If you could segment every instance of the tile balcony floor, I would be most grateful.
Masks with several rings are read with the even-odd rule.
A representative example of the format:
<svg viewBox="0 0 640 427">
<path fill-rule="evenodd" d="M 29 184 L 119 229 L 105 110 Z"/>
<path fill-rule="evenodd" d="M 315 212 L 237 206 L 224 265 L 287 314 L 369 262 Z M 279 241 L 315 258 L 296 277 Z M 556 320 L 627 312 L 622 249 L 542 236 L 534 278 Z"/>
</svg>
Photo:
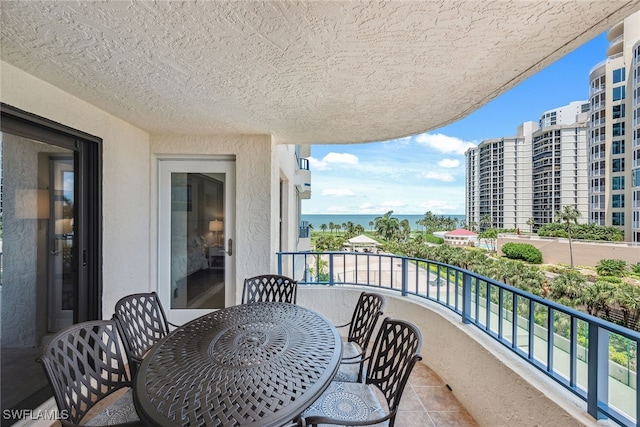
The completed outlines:
<svg viewBox="0 0 640 427">
<path fill-rule="evenodd" d="M 478 427 L 477 423 L 460 403 L 439 376 L 432 371 L 429 367 L 422 362 L 418 362 L 415 366 L 402 396 L 395 425 L 397 427 Z"/>
<path fill-rule="evenodd" d="M 397 427 L 477 427 L 478 425 L 466 410 L 459 402 L 440 377 L 422 362 L 418 362 L 413 370 L 402 397 L 395 425 Z M 32 363 L 35 356 L 31 354 L 19 360 L 27 360 Z M 9 383 L 18 384 L 18 380 L 14 382 L 7 376 L 2 378 Z M 20 382 L 24 382 L 33 376 L 25 378 L 23 375 Z M 51 426 L 60 427 L 60 423 L 56 422 Z"/>
<path fill-rule="evenodd" d="M 396 418 L 395 427 L 478 427 L 478 425 L 445 384 L 433 371 L 422 362 L 418 362 L 415 366 L 402 396 L 399 410 Z M 51 427 L 61 427 L 60 423 L 56 422 Z"/>
</svg>

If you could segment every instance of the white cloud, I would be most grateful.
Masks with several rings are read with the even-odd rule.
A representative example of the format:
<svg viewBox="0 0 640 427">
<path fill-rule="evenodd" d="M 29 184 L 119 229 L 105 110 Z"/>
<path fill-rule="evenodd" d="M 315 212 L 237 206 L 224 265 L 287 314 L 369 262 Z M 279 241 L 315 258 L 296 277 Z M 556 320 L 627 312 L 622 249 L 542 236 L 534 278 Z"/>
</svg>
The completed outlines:
<svg viewBox="0 0 640 427">
<path fill-rule="evenodd" d="M 441 160 L 436 164 L 439 166 L 445 168 L 455 168 L 459 166 L 460 165 L 460 161 L 456 159 L 446 159 L 446 158 Z"/>
<path fill-rule="evenodd" d="M 442 214 L 446 215 L 447 212 L 456 212 L 460 209 L 457 205 L 446 201 L 438 200 L 429 200 L 429 201 L 421 203 L 418 206 L 426 212 L 430 211 L 435 214 Z"/>
<path fill-rule="evenodd" d="M 454 154 L 463 155 L 467 149 L 477 146 L 475 143 L 462 140 L 458 138 L 449 136 L 442 134 L 430 134 L 426 133 L 415 136 L 415 141 L 419 144 L 427 146 L 435 149 L 442 153 L 446 154 L 450 153 Z"/>
<path fill-rule="evenodd" d="M 330 152 L 323 158 L 323 162 L 337 164 L 357 165 L 359 161 L 358 157 L 352 154 L 346 153 L 340 153 Z"/>
<path fill-rule="evenodd" d="M 350 197 L 355 196 L 355 193 L 348 189 L 341 188 L 337 189 L 325 189 L 322 191 L 322 195 L 325 196 L 346 197 Z"/>
<path fill-rule="evenodd" d="M 428 179 L 431 179 L 446 182 L 451 182 L 455 181 L 455 178 L 451 174 L 447 172 L 429 171 L 430 172 L 425 172 L 421 174 L 421 177 Z"/>
<path fill-rule="evenodd" d="M 382 142 L 383 144 L 388 143 L 395 143 L 399 145 L 408 145 L 411 141 L 411 137 L 409 136 L 410 137 L 406 137 L 395 139 Z"/>
<path fill-rule="evenodd" d="M 383 208 L 401 208 L 407 206 L 405 202 L 399 201 L 384 201 L 379 205 Z"/>
<path fill-rule="evenodd" d="M 369 209 L 374 208 L 374 205 L 371 203 L 367 202 L 360 205 L 359 208 L 365 210 Z"/>
<path fill-rule="evenodd" d="M 329 165 L 325 162 L 317 159 L 313 157 L 309 157 L 308 159 L 309 161 L 310 169 L 314 171 L 320 171 L 327 170 Z"/>
<path fill-rule="evenodd" d="M 308 158 L 311 171 L 321 171 L 330 170 L 332 164 L 341 165 L 356 165 L 360 162 L 357 156 L 347 153 L 340 153 L 330 152 L 321 160 L 311 157 Z"/>
</svg>

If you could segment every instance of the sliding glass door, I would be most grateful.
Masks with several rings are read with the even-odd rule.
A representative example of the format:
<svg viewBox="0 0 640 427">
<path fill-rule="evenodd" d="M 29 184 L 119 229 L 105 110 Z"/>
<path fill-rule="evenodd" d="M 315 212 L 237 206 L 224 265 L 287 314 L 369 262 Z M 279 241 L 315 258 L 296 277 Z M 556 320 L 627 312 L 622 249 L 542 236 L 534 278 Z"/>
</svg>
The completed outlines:
<svg viewBox="0 0 640 427">
<path fill-rule="evenodd" d="M 1 369 L 2 409 L 33 409 L 47 399 L 51 394 L 41 366 L 34 361 L 40 354 L 42 346 L 52 334 L 76 322 L 101 318 L 100 296 L 101 291 L 100 256 L 100 167 L 99 160 L 100 140 L 44 119 L 2 104 L 0 143 L 1 162 L 0 271 L 2 364 Z M 2 426 L 9 425 L 18 420 L 2 416 Z"/>
</svg>

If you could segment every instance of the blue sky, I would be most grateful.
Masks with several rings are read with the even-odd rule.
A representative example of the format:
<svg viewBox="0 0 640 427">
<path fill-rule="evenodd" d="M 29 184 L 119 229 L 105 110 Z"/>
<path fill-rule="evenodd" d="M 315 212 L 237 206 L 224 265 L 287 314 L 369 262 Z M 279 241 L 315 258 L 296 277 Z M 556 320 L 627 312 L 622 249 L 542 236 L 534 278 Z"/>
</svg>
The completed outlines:
<svg viewBox="0 0 640 427">
<path fill-rule="evenodd" d="M 392 209 L 397 214 L 423 214 L 428 211 L 438 214 L 464 214 L 465 150 L 487 139 L 517 135 L 517 126 L 526 121 L 537 122 L 542 112 L 566 105 L 573 101 L 587 100 L 589 92 L 589 72 L 597 64 L 606 58 L 607 36 L 602 34 L 465 118 L 447 126 L 422 134 L 395 140 L 367 144 L 313 145 L 311 149 L 310 167 L 312 176 L 312 197 L 302 203 L 302 214 L 382 214 Z"/>
</svg>

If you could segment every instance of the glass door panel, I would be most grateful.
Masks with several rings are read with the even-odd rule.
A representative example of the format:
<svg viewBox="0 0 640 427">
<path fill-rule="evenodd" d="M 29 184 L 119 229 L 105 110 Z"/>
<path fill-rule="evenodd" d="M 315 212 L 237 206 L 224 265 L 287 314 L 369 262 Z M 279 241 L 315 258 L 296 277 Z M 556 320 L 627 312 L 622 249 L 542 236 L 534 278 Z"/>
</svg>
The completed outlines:
<svg viewBox="0 0 640 427">
<path fill-rule="evenodd" d="M 3 132 L 0 139 L 2 181 L 1 194 L 2 205 L 0 244 L 0 254 L 2 317 L 2 367 L 2 408 L 34 408 L 51 394 L 41 366 L 35 360 L 48 336 L 73 323 L 75 292 L 77 276 L 71 259 L 74 248 L 74 236 L 73 229 L 75 192 L 74 153 L 69 149 Z M 12 419 L 3 421 L 3 425 L 14 423 Z"/>
<path fill-rule="evenodd" d="M 171 301 L 171 309 L 215 309 L 224 308 L 225 300 L 224 277 L 225 273 L 224 246 L 224 174 L 175 173 L 171 173 L 171 277 L 175 283 L 174 296 Z"/>
<path fill-rule="evenodd" d="M 183 322 L 212 310 L 223 308 L 229 304 L 234 295 L 231 287 L 233 238 L 230 233 L 233 228 L 233 215 L 229 208 L 235 204 L 229 202 L 233 196 L 234 163 L 223 161 L 160 161 L 160 188 L 159 294 L 164 306 L 168 308 L 168 316 L 178 322 Z"/>
<path fill-rule="evenodd" d="M 74 214 L 74 181 L 73 158 L 53 156 L 50 161 L 51 178 L 49 208 L 50 206 L 49 224 L 54 224 L 49 229 L 48 245 L 49 249 L 49 300 L 49 330 L 57 331 L 73 323 L 74 290 L 76 277 L 73 260 Z"/>
</svg>

